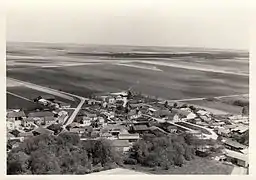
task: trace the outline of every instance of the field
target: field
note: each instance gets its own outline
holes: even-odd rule
[[[162,174],[168,175],[173,174],[179,175],[180,174],[184,174],[213,175],[226,175],[231,174],[232,170],[233,170],[233,166],[224,164],[217,161],[211,160],[205,158],[201,158],[197,157],[193,160],[189,161],[182,167],[172,167],[168,170],[159,169],[144,167],[137,165],[131,165],[127,166],[127,168],[136,170],[142,172],[159,175]]]
[[[171,100],[175,100],[191,98],[210,97],[239,94],[249,94],[249,68],[248,53],[244,52],[233,52],[216,50],[212,50],[172,48],[127,47],[105,46],[87,46],[71,45],[45,44],[13,45],[7,45],[7,77],[11,77],[17,79],[56,89],[86,97],[93,93],[102,92],[114,92],[131,88],[142,93]],[[129,55],[121,53],[128,51],[133,53]],[[156,55],[162,56],[161,53],[166,57],[157,58]]]
[[[49,94],[39,91],[25,87],[20,86],[16,86],[14,87],[7,87],[7,91],[14,94],[28,99],[33,101],[33,99],[39,96],[49,95]],[[35,103],[31,102],[28,101],[10,94],[7,94],[7,108],[18,108],[29,109],[34,107],[37,106]],[[67,103],[74,107],[77,105],[77,102],[73,102],[59,97],[55,96],[56,100],[58,100]]]
[[[25,100],[9,94],[6,95],[7,100],[6,105],[8,109],[21,109],[19,108],[28,109],[33,109],[38,106],[35,103],[28,101]]]

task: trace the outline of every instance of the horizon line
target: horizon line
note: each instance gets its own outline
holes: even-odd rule
[[[156,45],[138,45],[120,44],[110,44],[92,43],[84,43],[66,42],[52,42],[34,41],[11,41],[6,40],[6,46],[8,42],[9,43],[33,43],[50,44],[63,44],[80,45],[84,45],[101,46],[118,46],[135,47],[151,47],[168,48],[192,48],[199,49],[224,50],[242,51],[245,51],[249,53],[249,47],[248,49],[238,48],[223,48],[211,47],[195,46],[177,45],[172,46]]]

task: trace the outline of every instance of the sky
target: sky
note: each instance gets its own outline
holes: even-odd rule
[[[179,46],[234,49],[249,49],[249,31],[248,8],[246,1],[226,0],[191,0],[187,1],[183,0],[136,0],[113,0],[103,1],[95,0],[91,1],[85,0],[61,0],[9,0],[7,6],[6,29],[6,41],[37,42],[70,43],[95,44],[129,45],[152,46]]]

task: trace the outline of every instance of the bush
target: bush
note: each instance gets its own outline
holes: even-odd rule
[[[124,164],[136,165],[138,163],[136,159],[130,158],[128,158],[124,160]]]

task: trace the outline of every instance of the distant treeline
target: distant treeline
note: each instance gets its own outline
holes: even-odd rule
[[[238,58],[247,58],[249,57],[249,53],[238,53],[232,52],[204,53],[128,53],[100,53],[74,52],[70,52],[66,53],[69,55],[84,56],[105,56],[110,57],[125,58],[166,58],[185,57],[194,57],[198,58],[215,59],[222,59],[229,58],[227,59]]]

